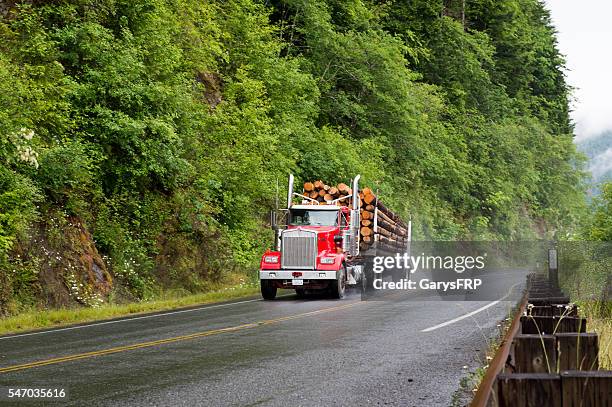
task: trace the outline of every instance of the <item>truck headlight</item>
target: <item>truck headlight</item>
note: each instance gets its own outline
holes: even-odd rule
[[[331,257],[324,257],[320,259],[321,264],[334,264],[335,260],[335,258]]]
[[[278,256],[264,256],[264,263],[275,264],[279,262],[279,260]]]

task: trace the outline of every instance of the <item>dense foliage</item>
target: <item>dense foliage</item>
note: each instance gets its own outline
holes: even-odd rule
[[[0,23],[0,215],[1,309],[12,301],[51,297],[43,294],[55,275],[61,282],[74,281],[63,259],[52,263],[48,253],[60,253],[66,244],[65,228],[75,227],[90,232],[96,245],[75,256],[95,264],[88,278],[105,265],[133,297],[146,297],[156,285],[179,286],[193,290],[231,270],[251,270],[270,237],[263,229],[267,213],[290,171],[300,179],[324,179],[331,183],[345,181],[357,173],[403,216],[413,216],[417,238],[515,239],[572,235],[583,207],[582,163],[573,146],[568,109],[568,89],[548,12],[538,0],[465,1],[419,0],[404,1],[339,0],[136,0],[17,1],[5,10]],[[98,251],[105,264],[97,266]]]
[[[612,182],[603,184],[601,194],[600,196],[596,197],[593,203],[594,210],[591,218],[591,222],[587,225],[585,236],[586,240],[612,242]]]

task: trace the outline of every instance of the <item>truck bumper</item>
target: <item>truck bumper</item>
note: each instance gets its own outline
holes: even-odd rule
[[[294,278],[305,280],[337,280],[339,271],[331,270],[322,271],[320,270],[260,270],[260,280],[289,280],[290,283]],[[293,272],[298,272],[302,275],[298,277],[293,277]]]
[[[281,270],[260,270],[260,280],[264,280],[268,281],[274,286],[278,288],[289,289],[305,289],[314,290],[327,289],[333,281],[337,281],[339,271],[331,270],[290,270],[285,269]],[[292,276],[294,272],[298,272],[302,274],[296,277]],[[299,281],[301,284],[294,284]]]

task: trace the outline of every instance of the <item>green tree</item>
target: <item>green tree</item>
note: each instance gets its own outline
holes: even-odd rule
[[[594,209],[592,217],[592,221],[589,229],[586,234],[587,239],[591,240],[606,241],[612,241],[612,183],[603,184],[601,196],[597,197],[594,203]]]

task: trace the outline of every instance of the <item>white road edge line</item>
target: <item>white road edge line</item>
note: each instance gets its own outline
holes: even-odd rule
[[[250,299],[252,300],[247,300],[223,304],[203,306],[198,308],[194,308],[185,310],[174,311],[137,317],[120,319],[116,320],[89,324],[43,331],[20,334],[10,336],[0,337],[0,340],[10,339],[30,336],[53,333],[74,330],[92,327],[112,324],[137,320],[147,319],[179,314],[215,308],[225,307],[247,303],[262,301],[262,299]],[[292,294],[287,294],[289,295],[278,296],[279,298],[289,296]]]
[[[503,297],[484,306],[473,311],[453,319],[437,325],[422,330],[419,332],[430,332],[435,330],[452,324],[462,320],[468,318],[485,310],[491,307],[496,305],[507,298],[515,287],[521,283],[517,283],[512,286],[507,294]]]

